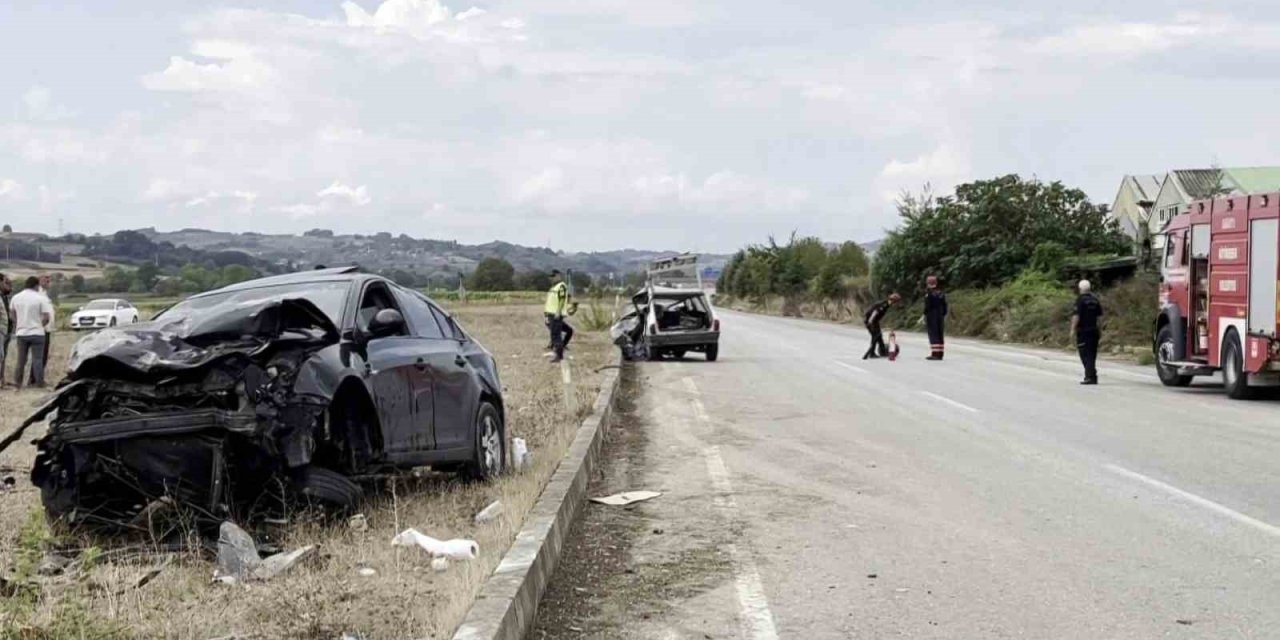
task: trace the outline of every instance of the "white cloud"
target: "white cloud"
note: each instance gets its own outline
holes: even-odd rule
[[[26,195],[24,186],[16,180],[8,178],[0,179],[0,199],[5,199],[15,201],[25,199]]]
[[[459,21],[464,21],[473,18],[481,16],[487,13],[487,11],[478,7],[473,7],[461,12],[455,16],[455,19]]]
[[[179,56],[172,56],[167,67],[162,72],[145,75],[141,81],[146,88],[157,91],[191,92],[212,91],[237,91],[268,86],[275,81],[276,74],[270,67],[247,54],[243,57],[229,59],[221,63],[200,64]],[[228,48],[221,53],[231,53]]]
[[[1176,14],[1170,22],[1100,22],[1079,26],[1034,42],[1030,48],[1031,52],[1054,55],[1081,56],[1133,56],[1194,46],[1198,38],[1216,38],[1238,30],[1242,32],[1248,30],[1248,26],[1226,17],[1186,12]]]
[[[938,194],[949,192],[956,185],[972,177],[972,169],[968,156],[948,144],[941,144],[929,152],[909,161],[892,160],[881,169],[876,182],[880,192],[880,197],[886,202],[895,202],[904,190],[911,192],[917,192],[927,184]]]
[[[70,109],[63,105],[54,103],[51,90],[42,86],[33,86],[23,94],[22,99],[26,108],[27,116],[30,120],[47,121],[62,120],[73,116],[75,114]]]
[[[451,19],[451,10],[437,0],[386,0],[371,14],[354,2],[348,0],[341,5],[348,25],[358,27],[374,27],[384,29],[400,29],[412,32],[418,32]]]
[[[294,220],[299,220],[316,216],[321,212],[321,207],[318,205],[302,203],[281,206],[276,208],[277,211],[284,213]]]
[[[194,197],[188,200],[184,206],[188,208],[206,207],[231,202],[238,203],[238,210],[245,211],[252,210],[254,204],[258,198],[258,194],[253,192],[237,190],[227,193],[212,191],[208,192],[203,195]]]
[[[162,201],[180,197],[183,191],[179,183],[170,180],[160,179],[154,179],[148,185],[141,195],[142,201]]]
[[[357,187],[352,187],[337,181],[328,186],[315,194],[321,199],[338,200],[345,201],[352,205],[359,207],[370,204],[372,200],[369,195],[365,185],[361,185]]]
[[[44,213],[54,213],[58,205],[76,198],[76,193],[73,191],[64,191],[55,189],[45,185],[41,185],[38,189],[40,211]]]

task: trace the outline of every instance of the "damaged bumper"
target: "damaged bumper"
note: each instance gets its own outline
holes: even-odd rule
[[[257,418],[222,410],[205,410],[192,412],[104,419],[64,424],[50,439],[50,444],[73,444],[102,442],[110,440],[125,439],[146,435],[153,436],[170,436],[214,429],[227,432],[251,435],[257,430]]]

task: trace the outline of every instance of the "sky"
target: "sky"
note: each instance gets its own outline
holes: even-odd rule
[[[943,194],[960,182],[1012,173],[1079,186],[1097,202],[1110,203],[1123,175],[1192,167],[1280,165],[1280,122],[1274,113],[1280,91],[1280,17],[1257,1],[997,1],[729,0],[280,0],[261,2],[7,0],[0,10],[0,171],[0,220],[18,230],[96,232],[145,227],[287,233],[320,227],[351,234],[384,231],[471,243],[499,240],[571,251],[641,247],[723,252],[795,232],[832,241],[877,239],[897,223],[894,199],[905,189]]]

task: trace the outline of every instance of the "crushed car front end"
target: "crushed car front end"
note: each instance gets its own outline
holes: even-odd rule
[[[40,488],[48,516],[73,523],[112,528],[142,527],[149,505],[160,500],[183,504],[199,521],[216,522],[244,510],[269,509],[272,483],[309,462],[318,438],[323,438],[329,396],[305,391],[298,379],[314,379],[317,352],[338,343],[337,332],[322,313],[306,300],[279,300],[215,311],[201,324],[183,318],[97,332],[79,341],[71,357],[70,375],[51,399],[28,422],[49,418],[48,433],[40,439],[31,481]]]

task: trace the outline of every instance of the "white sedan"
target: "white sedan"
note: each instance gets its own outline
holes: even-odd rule
[[[75,330],[101,328],[136,323],[139,319],[139,311],[125,299],[100,299],[91,301],[73,314],[69,321],[69,326]]]

